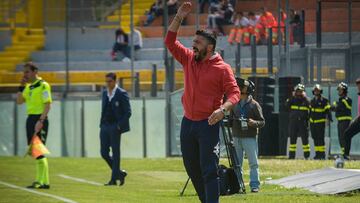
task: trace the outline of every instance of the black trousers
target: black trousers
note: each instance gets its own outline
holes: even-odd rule
[[[359,116],[354,120],[352,121],[350,125],[345,131],[344,137],[345,139],[345,148],[344,155],[349,155],[351,147],[351,141],[354,136],[358,133],[360,132],[360,116]]]
[[[208,125],[208,120],[198,121],[193,121],[184,117],[182,121],[180,134],[181,148],[183,158],[183,162],[186,170],[202,203],[219,203],[219,179],[218,175],[219,153],[219,123],[212,126]]]
[[[27,140],[28,146],[34,134],[35,130],[35,126],[38,121],[39,120],[41,115],[29,115],[26,121],[26,128]],[[45,145],[47,137],[48,131],[49,123],[48,119],[45,119],[43,123],[43,127],[41,131],[37,134]]]
[[[111,176],[111,180],[114,181],[118,180],[119,178],[124,176],[125,175],[120,169],[120,163],[121,159],[120,154],[121,138],[121,134],[117,127],[116,123],[111,123],[113,124],[103,124],[101,125],[100,136],[100,149],[102,158],[104,159],[112,171]],[[112,152],[110,156],[110,154],[110,147]]]
[[[314,140],[315,150],[315,154],[316,152],[315,158],[324,159],[325,157],[325,122],[323,123],[311,123],[310,126],[311,133],[312,137]]]
[[[345,132],[346,130],[349,126],[351,121],[350,120],[346,120],[344,121],[338,121],[338,136],[339,142],[342,152],[342,154],[344,154],[345,142]]]
[[[308,139],[309,135],[308,129],[309,131],[309,129],[307,120],[304,120],[290,119],[289,126],[290,145],[289,148],[289,158],[294,160],[296,152],[296,147],[297,137],[300,136],[302,140],[303,150],[305,159],[306,158],[308,158],[310,154],[310,148]]]

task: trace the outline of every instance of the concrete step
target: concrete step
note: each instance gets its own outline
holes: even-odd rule
[[[69,52],[69,61],[111,61],[110,50],[74,50]],[[65,59],[65,53],[62,49],[62,51],[36,51],[31,54],[31,60],[35,62],[63,62]],[[137,61],[146,60],[162,60],[164,48],[144,48],[135,52],[135,58]],[[234,44],[233,46],[219,47],[225,50],[224,53],[225,59],[235,58],[235,55],[237,47]],[[257,46],[257,58],[266,58],[268,53],[267,46]],[[251,58],[251,47],[247,46],[242,46],[240,51],[241,53],[241,58]],[[278,47],[274,45],[273,50],[273,56],[274,58],[278,56]],[[300,47],[293,47],[293,49],[297,49]]]
[[[44,42],[45,40],[45,35],[24,35],[26,36],[21,36],[18,38],[22,41],[31,41]]]
[[[74,71],[97,71],[101,70],[106,71],[112,71],[127,70],[131,68],[131,64],[127,62],[113,61],[84,61],[82,62],[70,61],[69,66],[69,70]],[[134,69],[137,70],[144,69],[151,70],[153,64],[156,64],[159,69],[164,69],[164,60],[143,60],[141,61],[134,61]],[[36,63],[41,71],[65,71],[65,62],[61,62],[38,62]],[[267,58],[257,58],[257,67],[267,67]],[[241,59],[241,67],[251,67],[251,61],[250,57],[245,59]],[[235,58],[225,60],[231,67],[235,67]],[[22,71],[23,64],[18,64],[16,70],[18,71]],[[175,66],[177,69],[181,69],[182,65],[175,61]],[[276,66],[276,59],[274,58],[273,65]]]
[[[107,49],[111,49],[115,39],[115,29],[107,29],[87,28],[84,33],[80,28],[71,28],[69,32],[70,50],[95,50],[99,49],[103,50]],[[64,50],[64,35],[65,37],[64,29],[52,28],[47,30],[45,49],[48,50]],[[323,44],[330,43],[347,43],[347,33],[322,33]],[[164,47],[163,38],[143,38],[144,48],[160,48]],[[229,46],[226,37],[218,37],[217,46],[221,48],[226,48]],[[179,40],[186,46],[191,46],[193,38],[192,36],[190,37],[179,37]],[[314,34],[306,34],[306,42],[311,44],[315,43],[316,35]],[[360,43],[360,32],[353,32],[353,43]]]
[[[8,57],[0,56],[0,63],[10,63],[15,64],[20,63],[24,61],[24,58],[20,57]]]
[[[5,51],[27,51],[31,52],[32,51],[38,50],[40,49],[36,46],[32,46],[16,45],[12,45],[14,46],[9,46],[5,48]]]
[[[0,52],[0,57],[17,57],[28,58],[30,54],[28,53],[30,52],[22,51],[18,51],[14,52],[16,51],[11,52],[7,51],[5,52]]]
[[[120,16],[118,15],[112,15],[107,17],[107,21],[112,22],[118,22],[120,20]],[[126,22],[130,22],[130,20],[131,16],[129,15],[122,15],[121,18],[122,21]],[[134,15],[134,21],[137,22],[139,20],[140,16],[141,15]]]

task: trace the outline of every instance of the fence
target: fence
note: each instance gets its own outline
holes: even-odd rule
[[[171,125],[172,124],[170,139],[171,139],[171,146],[170,155],[175,156],[181,155],[180,144],[180,128],[183,111],[180,98],[183,92],[178,90],[171,95],[171,101],[172,109],[171,113],[172,117]],[[341,151],[338,140],[337,122],[334,116],[333,117],[335,121],[330,124],[330,129],[328,125],[327,125],[325,134],[326,138],[326,143],[328,149],[329,145],[331,147],[330,152],[332,154],[340,154]],[[324,84],[323,89],[323,96],[330,99],[331,102],[338,100],[336,86],[332,85],[333,86]],[[353,99],[352,110],[352,115],[354,119],[357,115],[357,104],[358,100],[357,91],[356,87],[352,86],[349,89],[349,97]],[[351,154],[356,155],[360,155],[360,136],[358,136],[353,138],[352,145]],[[312,139],[310,135],[311,151],[311,156],[314,156],[314,147]],[[307,87],[306,92],[309,97],[312,95],[312,87]],[[277,107],[280,105],[278,99],[275,99],[275,105]],[[276,98],[278,90],[278,86],[275,89],[275,98]],[[221,148],[224,153],[224,148],[223,144]],[[280,150],[286,152],[287,148]],[[300,144],[297,149],[301,148]],[[278,108],[274,108],[277,112]],[[280,119],[280,126],[282,121]]]
[[[99,126],[101,107],[101,102],[99,97],[78,98],[61,99],[57,99],[53,102],[49,117],[50,125],[47,143],[52,156],[91,157],[100,157]],[[165,99],[131,99],[132,115],[130,121],[131,131],[122,135],[122,143],[121,152],[123,157],[166,157],[165,116]],[[26,144],[25,124],[26,120],[25,105],[17,106],[13,100],[0,100],[0,156],[7,156],[16,155],[21,156],[25,154]]]
[[[359,69],[357,68],[359,63],[360,45],[355,45],[350,47],[321,48],[309,48],[309,47],[297,50],[291,52],[291,69],[287,69],[285,64],[286,60],[285,56],[281,56],[281,63],[283,68],[279,72],[278,76],[303,76],[306,84],[317,82],[317,83],[326,82],[337,82],[344,81],[349,83],[354,82],[360,73]]]

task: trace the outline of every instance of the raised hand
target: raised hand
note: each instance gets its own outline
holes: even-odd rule
[[[177,15],[182,18],[184,18],[191,12],[192,6],[191,2],[184,2],[179,8],[177,12]]]

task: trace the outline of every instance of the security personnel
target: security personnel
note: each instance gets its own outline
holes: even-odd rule
[[[110,186],[117,185],[117,180],[121,181],[120,182],[120,187],[124,184],[127,174],[124,170],[120,170],[120,151],[121,135],[126,132],[130,131],[129,123],[129,119],[131,115],[131,110],[128,95],[126,91],[120,88],[116,84],[116,73],[108,73],[105,78],[106,82],[106,88],[102,95],[102,107],[100,129],[100,145],[101,155],[108,165],[112,171],[111,177],[109,182],[104,186]],[[112,156],[110,156],[110,147],[112,152]]]
[[[304,155],[305,159],[308,159],[310,154],[310,146],[308,140],[308,128],[310,103],[305,93],[305,86],[302,84],[298,84],[294,89],[293,97],[289,98],[287,101],[287,105],[290,111],[289,116],[289,132],[290,138],[289,155],[289,159],[295,159],[296,149],[296,143],[298,135],[300,135],[302,140],[303,148]]]
[[[350,125],[346,130],[344,135],[345,137],[345,146],[344,159],[349,160],[350,158],[349,153],[350,155],[351,144],[352,138],[360,132],[360,92],[360,79],[359,77],[356,81],[356,84],[358,91],[358,113],[357,117],[352,121]]]
[[[38,67],[31,63],[26,63],[24,66],[24,75],[21,81],[17,95],[17,104],[24,104],[25,102],[28,116],[26,122],[26,126],[27,142],[29,145],[34,134],[37,134],[44,144],[45,144],[47,138],[49,122],[47,116],[50,110],[50,106],[52,102],[51,91],[50,85],[38,76]],[[48,162],[45,156],[42,155],[36,158],[36,180],[27,188],[40,189],[50,189],[49,179]]]
[[[319,84],[316,84],[313,88],[312,92],[314,96],[310,103],[310,126],[311,134],[314,140],[315,150],[316,155],[315,155],[314,159],[325,159],[325,128],[326,118],[327,118],[331,121],[332,121],[330,109],[330,105],[328,99],[324,98],[322,95],[323,90]]]
[[[336,118],[338,121],[338,135],[340,146],[341,146],[342,154],[344,154],[345,142],[345,131],[349,126],[352,119],[352,111],[351,113],[352,107],[352,102],[351,98],[347,97],[348,90],[348,86],[346,83],[342,82],[337,87],[339,98],[338,102],[334,102],[333,106],[331,108],[335,113]]]

